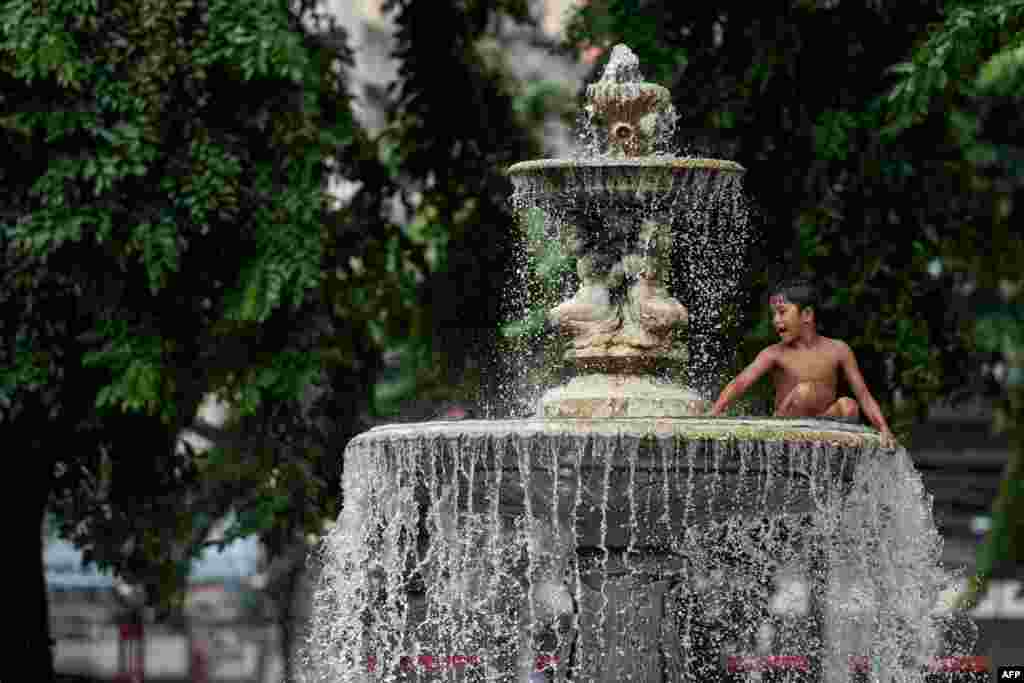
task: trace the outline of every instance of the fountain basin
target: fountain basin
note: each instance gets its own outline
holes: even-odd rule
[[[880,438],[878,432],[870,427],[826,419],[747,417],[734,418],[682,417],[632,418],[572,419],[527,418],[519,419],[438,421],[415,423],[400,423],[378,426],[353,438],[348,447],[383,440],[437,438],[524,436],[541,434],[551,436],[610,436],[625,435],[637,437],[653,436],[658,438],[676,436],[694,440],[790,442],[828,442],[836,445],[865,446],[879,446]]]
[[[591,202],[603,195],[628,196],[645,199],[686,194],[691,199],[700,199],[712,184],[710,180],[715,177],[739,175],[746,173],[744,167],[733,161],[704,158],[679,158],[667,156],[649,156],[620,159],[543,159],[520,162],[509,167],[507,173],[516,187],[516,199],[532,201],[554,198],[564,201],[567,195],[590,198]]]
[[[646,418],[478,420],[389,425],[375,428],[353,439],[346,452],[346,489],[358,481],[379,481],[387,486],[378,496],[391,496],[398,487],[411,487],[421,509],[447,497],[451,517],[491,517],[490,525],[507,533],[518,518],[546,527],[562,544],[580,548],[660,548],[676,552],[692,526],[734,518],[758,519],[774,516],[801,516],[828,507],[844,494],[862,461],[884,456],[875,430],[828,420],[757,418],[679,418]]]
[[[555,680],[698,681],[715,666],[710,649],[686,640],[697,635],[695,604],[708,566],[730,571],[736,585],[758,586],[780,566],[799,566],[824,578],[823,557],[850,560],[844,541],[836,544],[834,520],[858,481],[858,471],[889,461],[892,451],[882,451],[878,434],[867,427],[813,419],[680,417],[676,418],[529,419],[444,421],[380,426],[353,438],[345,452],[345,505],[328,551],[335,562],[324,586],[337,614],[352,614],[330,629],[334,642],[344,642],[341,680],[384,680],[356,673],[368,656],[399,668],[401,658],[418,652],[480,655],[494,680],[523,681],[537,657],[561,661]],[[756,587],[747,602],[758,615],[766,610],[768,588]],[[752,626],[745,624],[736,632],[752,638]],[[819,630],[824,616],[811,616]]]

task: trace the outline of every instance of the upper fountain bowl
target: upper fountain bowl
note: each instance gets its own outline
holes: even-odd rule
[[[636,197],[640,202],[683,194],[692,198],[700,185],[708,186],[714,177],[744,174],[744,167],[733,161],[706,158],[688,157],[649,156],[645,157],[579,159],[543,159],[520,162],[510,167],[507,172],[516,189],[515,198],[531,203],[545,204],[545,199],[558,199],[563,202],[566,193],[579,197],[595,197],[603,195]]]
[[[722,178],[739,176],[746,170],[735,162],[717,159],[690,157],[679,158],[669,154],[678,116],[673,106],[669,90],[660,85],[643,81],[637,56],[624,44],[613,48],[601,79],[586,88],[584,139],[590,140],[578,157],[567,159],[544,159],[521,162],[510,167],[507,172],[515,187],[513,201],[521,208],[536,207],[549,213],[557,212],[569,215],[603,209],[650,209],[655,205],[674,204],[681,197],[699,204],[710,191],[723,186]]]

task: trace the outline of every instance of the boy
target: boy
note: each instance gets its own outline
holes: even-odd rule
[[[799,281],[780,286],[769,300],[774,326],[782,341],[763,350],[748,367],[723,389],[709,414],[717,417],[767,371],[771,371],[775,387],[775,417],[822,417],[856,421],[861,410],[881,434],[883,447],[895,448],[896,442],[878,405],[865,384],[853,352],[845,342],[818,335],[816,327],[815,308],[818,304],[817,292],[810,283]],[[846,397],[836,398],[838,375],[841,369],[857,400]]]

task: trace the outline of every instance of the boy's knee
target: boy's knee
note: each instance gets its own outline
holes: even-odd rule
[[[856,401],[848,397],[842,397],[837,402],[838,411],[841,417],[848,418],[852,418],[859,417],[859,407]]]
[[[799,415],[806,410],[809,402],[813,400],[814,388],[811,383],[799,383],[793,387],[779,405],[775,415],[786,417]]]

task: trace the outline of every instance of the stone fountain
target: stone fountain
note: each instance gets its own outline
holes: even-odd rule
[[[345,451],[343,512],[322,546],[324,564],[303,666],[308,680],[339,682],[399,680],[649,682],[726,680],[730,661],[759,653],[791,657],[790,680],[851,681],[850,661],[860,661],[873,680],[922,680],[921,665],[939,647],[935,599],[950,577],[937,565],[940,543],[921,484],[905,453],[882,450],[873,429],[823,420],[703,418],[708,404],[696,393],[667,378],[686,365],[688,309],[672,294],[674,249],[685,249],[693,235],[728,237],[744,168],[730,161],[673,157],[663,150],[676,121],[667,89],[642,81],[636,57],[624,46],[616,46],[601,80],[587,89],[587,111],[599,146],[581,158],[528,161],[509,168],[517,209],[542,211],[547,231],[574,257],[580,286],[548,316],[567,338],[565,360],[577,370],[573,380],[544,394],[534,418],[401,424],[378,427],[353,439]],[[796,607],[780,608],[784,584],[808,587]]]

